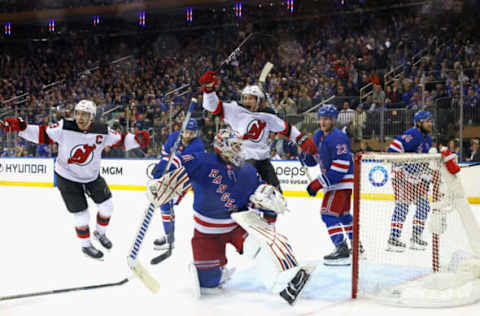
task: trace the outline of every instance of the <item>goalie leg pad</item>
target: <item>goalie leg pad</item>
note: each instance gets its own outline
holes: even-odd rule
[[[285,287],[285,280],[289,281],[290,274],[295,275],[298,265],[292,249],[286,237],[276,232],[274,228],[261,218],[260,215],[253,210],[248,210],[250,211],[234,213],[230,216],[249,233],[247,245],[250,243],[250,237],[258,243],[261,249],[256,256],[256,260],[260,274],[267,288],[273,291],[278,292]]]

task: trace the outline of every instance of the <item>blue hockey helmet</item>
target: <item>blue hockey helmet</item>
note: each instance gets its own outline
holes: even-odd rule
[[[421,110],[416,113],[415,112],[414,119],[414,123],[420,122],[426,120],[433,120],[433,116],[430,112],[422,110]]]
[[[318,117],[328,117],[332,119],[336,119],[338,116],[338,111],[335,105],[329,104],[324,104],[318,111]]]
[[[196,120],[194,119],[190,119],[187,124],[186,127],[187,130],[196,131],[197,131],[198,127],[198,124]]]

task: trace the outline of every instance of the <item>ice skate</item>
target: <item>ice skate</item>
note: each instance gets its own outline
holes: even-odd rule
[[[168,240],[168,236],[163,236],[159,238],[154,240],[154,249],[157,250],[168,250],[169,246]],[[172,241],[172,249],[174,248],[174,244]]]
[[[366,260],[367,259],[365,250],[361,242],[359,242],[359,252],[358,250],[359,259],[364,260]],[[352,248],[349,249],[350,255],[352,255]]]
[[[103,234],[96,230],[95,232],[94,230],[94,237],[105,249],[109,250],[111,249],[113,245],[112,243],[106,235],[104,232]]]
[[[285,300],[291,305],[293,305],[302,292],[308,280],[310,279],[311,275],[305,268],[301,268],[296,274],[293,279],[289,282],[286,288],[279,293],[281,297]]]
[[[406,244],[402,242],[399,238],[391,236],[390,237],[387,242],[387,246],[386,250],[388,251],[395,252],[404,252],[406,248]]]
[[[348,266],[351,264],[350,257],[350,252],[347,245],[346,241],[344,240],[331,254],[324,256],[324,264],[328,266]]]
[[[91,243],[90,245],[86,247],[82,247],[82,252],[87,256],[91,258],[99,260],[103,260],[103,253],[92,245]]]
[[[410,249],[415,250],[421,250],[421,251],[425,250],[428,245],[428,243],[420,238],[421,237],[413,236],[412,237],[410,240]]]

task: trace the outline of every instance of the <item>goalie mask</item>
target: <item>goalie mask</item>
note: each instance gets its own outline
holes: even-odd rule
[[[214,140],[213,145],[215,152],[219,155],[226,161],[238,167],[242,164],[244,160],[242,152],[242,146],[243,142],[241,138],[233,131],[229,129],[221,129],[215,137]]]
[[[248,85],[242,90],[241,97],[241,103],[245,106],[249,107],[251,111],[257,111],[258,109],[265,99],[265,95],[262,89],[257,85]],[[247,103],[246,96],[255,96],[256,98],[256,104],[252,106],[251,104],[245,104]]]

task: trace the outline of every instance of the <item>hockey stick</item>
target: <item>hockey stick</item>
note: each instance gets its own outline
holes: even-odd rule
[[[127,258],[127,262],[129,266],[140,278],[147,287],[154,292],[158,291],[159,286],[158,283],[137,260],[137,257],[144,238],[147,231],[156,208],[152,202],[148,204],[144,217],[138,231],[130,252]],[[182,129],[177,138],[174,145],[171,149],[171,153],[166,167],[163,172],[164,175],[168,170],[173,160],[172,160],[181,138],[181,133],[185,130],[193,110],[197,102],[198,101],[193,97],[188,110],[188,112],[182,125]],[[158,261],[160,262],[171,256],[172,248],[170,234],[174,230],[170,230],[169,235],[169,248],[166,253],[159,256],[163,259]],[[172,222],[172,214],[169,221]]]
[[[64,293],[69,292],[95,289],[108,287],[119,286],[124,284],[128,282],[131,278],[126,278],[118,282],[100,284],[96,285],[77,287],[61,289],[45,291],[35,292],[24,294],[15,295],[0,297],[0,301],[12,300],[16,299],[27,298],[31,297],[47,295]]]
[[[176,141],[170,150],[170,156],[166,167],[163,171],[162,175],[166,173],[169,169],[172,162],[172,159],[177,149],[181,139],[181,135],[185,130],[192,113],[198,101],[193,97],[192,100],[187,111],[181,130],[177,137]],[[167,251],[151,259],[151,264],[157,264],[163,261],[171,256],[173,247],[172,243],[173,237],[173,231],[172,226],[174,213],[174,209],[172,208],[169,218],[170,229],[167,236],[168,243],[168,247]]]
[[[224,65],[230,62],[233,58],[237,56],[241,53],[240,49],[244,46],[246,42],[250,40],[256,33],[250,33],[231,53],[226,59],[222,61],[215,71],[217,73],[219,72]],[[186,104],[185,104],[180,107],[180,109],[173,115],[172,119],[175,119],[179,114],[185,110]],[[188,87],[188,91],[192,91],[192,83],[184,85],[183,84],[180,88],[184,89]],[[167,92],[167,94],[171,94],[175,92],[181,90],[178,88]],[[201,91],[197,91],[198,94]]]

